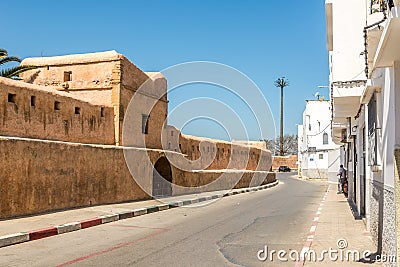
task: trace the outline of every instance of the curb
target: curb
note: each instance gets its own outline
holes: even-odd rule
[[[244,193],[257,191],[273,187],[279,184],[278,179],[276,181],[265,185],[243,189],[239,189],[222,194],[218,194],[180,201],[176,201],[166,204],[161,204],[144,208],[141,208],[123,212],[101,216],[95,218],[84,220],[77,222],[68,223],[51,227],[28,232],[24,232],[0,236],[0,248],[21,243],[40,239],[71,232],[91,227],[116,221],[130,218],[144,215],[170,209],[207,201]]]

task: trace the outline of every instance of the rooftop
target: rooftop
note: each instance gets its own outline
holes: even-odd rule
[[[62,65],[81,64],[99,62],[106,62],[119,60],[125,57],[121,54],[120,54],[114,50],[109,51],[100,52],[80,54],[76,54],[59,56],[44,57],[28,58],[24,59],[21,64],[24,65],[47,66]]]

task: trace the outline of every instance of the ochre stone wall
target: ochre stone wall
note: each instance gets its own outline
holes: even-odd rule
[[[113,111],[112,107],[93,105],[81,99],[75,98],[64,92],[59,92],[53,89],[29,84],[22,82],[0,77],[0,135],[15,136],[41,139],[100,144],[114,144],[114,132]]]
[[[0,137],[0,195],[0,219],[5,218],[69,208],[119,202],[147,199],[150,197],[136,184],[125,163],[124,148],[115,146],[72,144],[54,141],[46,141]],[[213,181],[224,172],[190,172],[182,171],[172,167],[173,183],[194,188],[184,189],[174,188],[173,195],[177,194],[204,191],[206,189],[196,187]],[[207,189],[219,190],[229,188],[239,181],[237,187],[247,187],[254,176],[253,172],[245,173],[241,179],[237,180],[238,176],[233,174],[228,174],[228,178],[223,179],[212,185]],[[141,172],[139,176],[147,181],[146,188],[151,188],[153,168],[151,164],[147,165],[137,156],[133,156],[133,164],[137,165]],[[141,150],[147,153],[153,164],[166,153],[161,150]],[[262,183],[274,181],[275,177],[270,175],[266,172],[257,172],[255,181]],[[139,149],[129,148],[133,151],[139,151]]]
[[[161,156],[167,156],[172,166],[173,195],[259,185],[276,180],[274,174],[268,172],[272,162],[271,154],[261,142],[243,143],[233,143],[217,140],[184,135],[175,128],[167,125],[167,80],[159,73],[144,73],[121,54],[111,52],[46,58],[26,59],[23,64],[39,65],[38,69],[23,73],[26,83],[0,78],[0,134],[0,218],[4,218],[83,206],[147,199],[149,196],[132,178],[125,161],[126,156],[147,192],[152,191],[153,166]],[[148,134],[142,134],[142,115],[149,115]],[[65,72],[70,73],[71,81],[64,81]],[[58,141],[76,142],[81,144],[64,143]],[[133,97],[135,105],[129,105]]]
[[[272,163],[272,169],[274,170],[278,170],[279,166],[287,166],[293,170],[294,169],[295,171],[298,167],[297,163],[298,159],[298,156],[296,155],[293,155],[289,156],[273,156]]]
[[[146,199],[148,197],[137,185],[131,177],[124,161],[124,156],[121,149],[83,145],[73,145],[57,142],[30,141],[0,138],[0,145],[0,185],[0,218],[30,214],[68,208],[132,200]]]
[[[190,169],[195,170],[216,170],[233,169],[240,170],[244,169],[262,171],[269,171],[271,168],[272,157],[270,151],[265,149],[257,143],[255,143],[250,146],[245,145],[242,143],[228,142],[220,140],[192,136],[181,134],[179,130],[172,126],[169,126],[165,128],[163,139],[163,149],[178,152],[180,152],[185,155],[188,161],[190,161]]]
[[[144,73],[124,56],[114,51],[51,57],[33,58],[23,60],[22,65],[34,65],[39,67],[21,74],[25,82],[48,87],[66,92],[71,96],[82,97],[92,104],[113,107],[113,117],[114,123],[112,136],[114,140],[113,144],[122,145],[123,125],[129,103],[135,94],[136,100],[131,111],[130,119],[134,120],[131,130],[130,135],[134,136],[127,145],[136,147],[161,148],[161,134],[167,115],[168,105],[166,92],[167,88],[166,79],[159,73]],[[142,115],[149,115],[149,130],[147,135],[142,134]],[[64,73],[70,73],[70,81],[64,81]]]

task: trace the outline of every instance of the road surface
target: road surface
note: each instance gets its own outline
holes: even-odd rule
[[[278,174],[280,184],[270,189],[226,197],[205,206],[193,208],[182,207],[106,224],[78,231],[20,244],[0,249],[0,266],[164,266],[294,266],[294,262],[260,261],[257,256],[258,251],[268,246],[268,250],[293,249],[301,251],[306,239],[312,220],[327,187],[325,183],[298,180],[293,174]]]

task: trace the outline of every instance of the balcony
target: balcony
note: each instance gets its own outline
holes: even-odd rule
[[[368,79],[367,83],[361,97],[360,102],[362,104],[368,104],[369,101],[372,96],[375,92],[379,92],[378,93],[382,91],[381,84],[383,82],[378,79],[373,79],[375,80]],[[379,84],[374,84],[374,80],[377,83]]]
[[[395,1],[395,6],[390,10],[386,24],[381,37],[378,44],[376,53],[374,59],[373,69],[393,66],[395,61],[400,61],[400,10],[399,1]]]
[[[332,123],[332,139],[334,143],[338,145],[342,145],[344,140],[343,139],[343,134],[347,127],[347,123]]]
[[[366,85],[366,81],[362,80],[356,80],[354,81],[338,82],[333,82],[332,92],[333,106],[333,122],[340,123],[344,123],[348,117],[353,117],[357,115],[360,105],[360,100]]]

